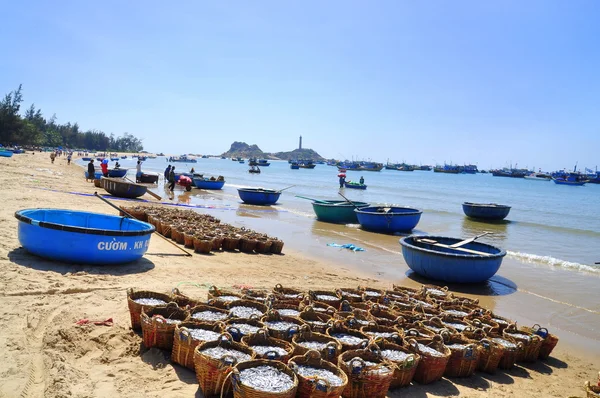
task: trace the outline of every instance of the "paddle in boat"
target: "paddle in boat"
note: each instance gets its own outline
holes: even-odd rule
[[[483,220],[502,220],[507,217],[509,213],[511,208],[510,206],[502,205],[491,203],[487,204],[479,203],[464,202],[462,205],[463,211],[467,217]]]
[[[439,281],[454,283],[476,283],[483,282],[495,275],[500,267],[506,251],[495,246],[474,241],[487,233],[469,239],[463,240],[457,238],[437,236],[419,236],[413,235],[400,239],[404,259],[411,270],[424,277]]]
[[[212,177],[209,178],[199,174],[195,174],[193,178],[193,182],[195,187],[200,189],[211,190],[219,190],[223,188],[225,181],[223,176],[219,176],[218,178]]]
[[[375,232],[392,233],[410,231],[416,227],[421,217],[422,211],[414,208],[397,206],[369,206],[360,208],[354,210],[357,215],[358,221],[363,229]]]
[[[152,225],[138,220],[111,215],[60,209],[25,209],[16,212],[15,216],[18,221],[18,237],[21,244],[27,251],[35,255],[52,260],[83,264],[102,265],[127,263],[141,258],[148,249],[151,235],[155,229]]]
[[[118,197],[127,198],[131,198],[131,199],[140,197],[147,193],[147,188],[146,186],[123,180],[111,178],[102,178],[101,180],[103,188],[109,193],[114,196]]]

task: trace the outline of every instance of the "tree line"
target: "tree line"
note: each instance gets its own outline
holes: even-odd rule
[[[22,84],[17,89],[8,93],[0,103],[0,144],[7,146],[17,145],[22,146],[42,146],[55,148],[60,146],[68,148],[99,151],[136,152],[143,150],[142,140],[128,133],[124,133],[121,137],[116,137],[111,132],[110,136],[100,130],[92,130],[82,131],[77,123],[68,122],[64,124],[57,123],[56,114],[47,120],[43,115],[41,109],[36,109],[33,103],[21,116],[22,90]]]

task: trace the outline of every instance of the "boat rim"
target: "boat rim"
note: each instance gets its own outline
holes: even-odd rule
[[[102,176],[101,179],[102,180],[106,180],[120,184],[124,184],[148,188],[146,187],[148,186],[137,183],[119,179],[119,177],[106,177]],[[101,213],[97,213],[95,214],[99,214]]]
[[[354,211],[358,213],[371,214],[380,214],[375,212],[369,211],[364,211],[364,208],[368,207],[379,208],[397,208],[413,210],[412,212],[400,213],[385,213],[385,215],[407,215],[422,214],[423,212],[422,210],[412,207],[407,206],[389,205],[368,205],[370,206],[365,206],[359,209],[359,208],[355,209]]]
[[[314,205],[326,207],[357,207],[368,207],[371,205],[370,204],[366,202],[354,201],[350,203],[343,201],[332,201],[332,203],[321,203],[313,201],[311,203]],[[361,205],[361,204],[356,205],[355,203],[365,203],[365,205]]]
[[[259,188],[238,188],[238,191],[251,192],[270,193],[280,193],[280,191],[275,190],[271,189]]]
[[[405,240],[418,238],[439,239],[441,238],[457,240],[457,243],[463,239],[445,236],[417,235],[403,236],[398,242],[404,247],[444,257],[471,259],[477,258],[488,259],[503,257],[507,254],[506,250],[487,243],[477,242],[476,243],[494,248],[500,252],[484,256],[477,254],[470,254],[466,253],[462,254],[449,253],[428,249],[406,242]]]
[[[464,206],[465,205],[472,207],[477,207],[496,208],[501,208],[506,209],[506,208],[510,209],[512,207],[511,206],[492,203],[484,204],[486,203],[484,203],[462,202]]]
[[[104,229],[88,228],[35,220],[20,213],[30,211],[48,210],[53,211],[66,211],[74,213],[81,213],[124,219],[128,218],[126,217],[118,216],[100,213],[73,210],[46,208],[31,208],[16,211],[14,215],[20,221],[32,225],[55,230],[59,230],[67,232],[72,232],[81,233],[89,235],[118,236],[142,236],[152,234],[155,230],[154,226],[136,219],[130,219],[136,223],[140,223],[147,228],[142,230],[132,231],[110,230]]]

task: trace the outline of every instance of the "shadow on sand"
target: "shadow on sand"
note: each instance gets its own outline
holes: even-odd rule
[[[11,262],[29,268],[42,271],[53,271],[62,274],[81,272],[85,272],[89,274],[110,275],[120,276],[125,275],[143,273],[152,270],[155,266],[153,262],[143,257],[140,259],[130,263],[122,265],[80,265],[48,260],[29,253],[22,247],[9,251],[8,257]]]
[[[407,277],[421,284],[431,284],[439,286],[447,286],[451,291],[461,293],[486,296],[500,296],[512,294],[517,291],[517,285],[512,281],[499,275],[495,275],[491,278],[483,283],[463,284],[441,282],[428,279],[410,270],[405,273]]]

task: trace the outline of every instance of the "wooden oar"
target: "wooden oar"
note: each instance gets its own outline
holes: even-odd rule
[[[351,201],[347,198],[340,192],[337,193],[341,196],[356,209],[358,209],[358,206],[355,205],[354,202]]]
[[[95,191],[94,195],[110,206],[119,211],[124,213],[128,218],[137,219],[124,210],[118,207],[103,197],[101,196],[96,192]],[[191,256],[193,255],[173,242],[172,240],[168,239],[160,234],[155,230],[154,229],[154,233],[161,238],[176,247],[180,250],[184,252],[187,256]]]
[[[324,204],[328,204],[332,203],[331,201],[317,200],[319,199],[310,198],[298,195],[295,195],[295,197],[296,197],[313,201],[317,203]]]
[[[281,193],[283,191],[293,187],[295,187],[295,185],[293,185],[282,189],[277,192]]]
[[[481,234],[477,235],[473,237],[456,243],[451,245],[448,245],[452,248],[460,247],[472,242],[481,237],[492,233],[488,231],[486,231]]]
[[[447,245],[443,244],[431,239],[423,238],[415,238],[415,241],[418,242],[429,244],[433,246],[435,246],[449,249],[461,252],[463,252],[471,254],[475,254],[485,256],[491,256],[492,254],[475,250],[468,249],[460,247],[452,247],[451,245]]]
[[[146,193],[152,196],[158,200],[162,200],[162,197],[152,192],[148,189],[147,189]],[[125,179],[133,183],[136,183],[125,176],[124,179]]]

